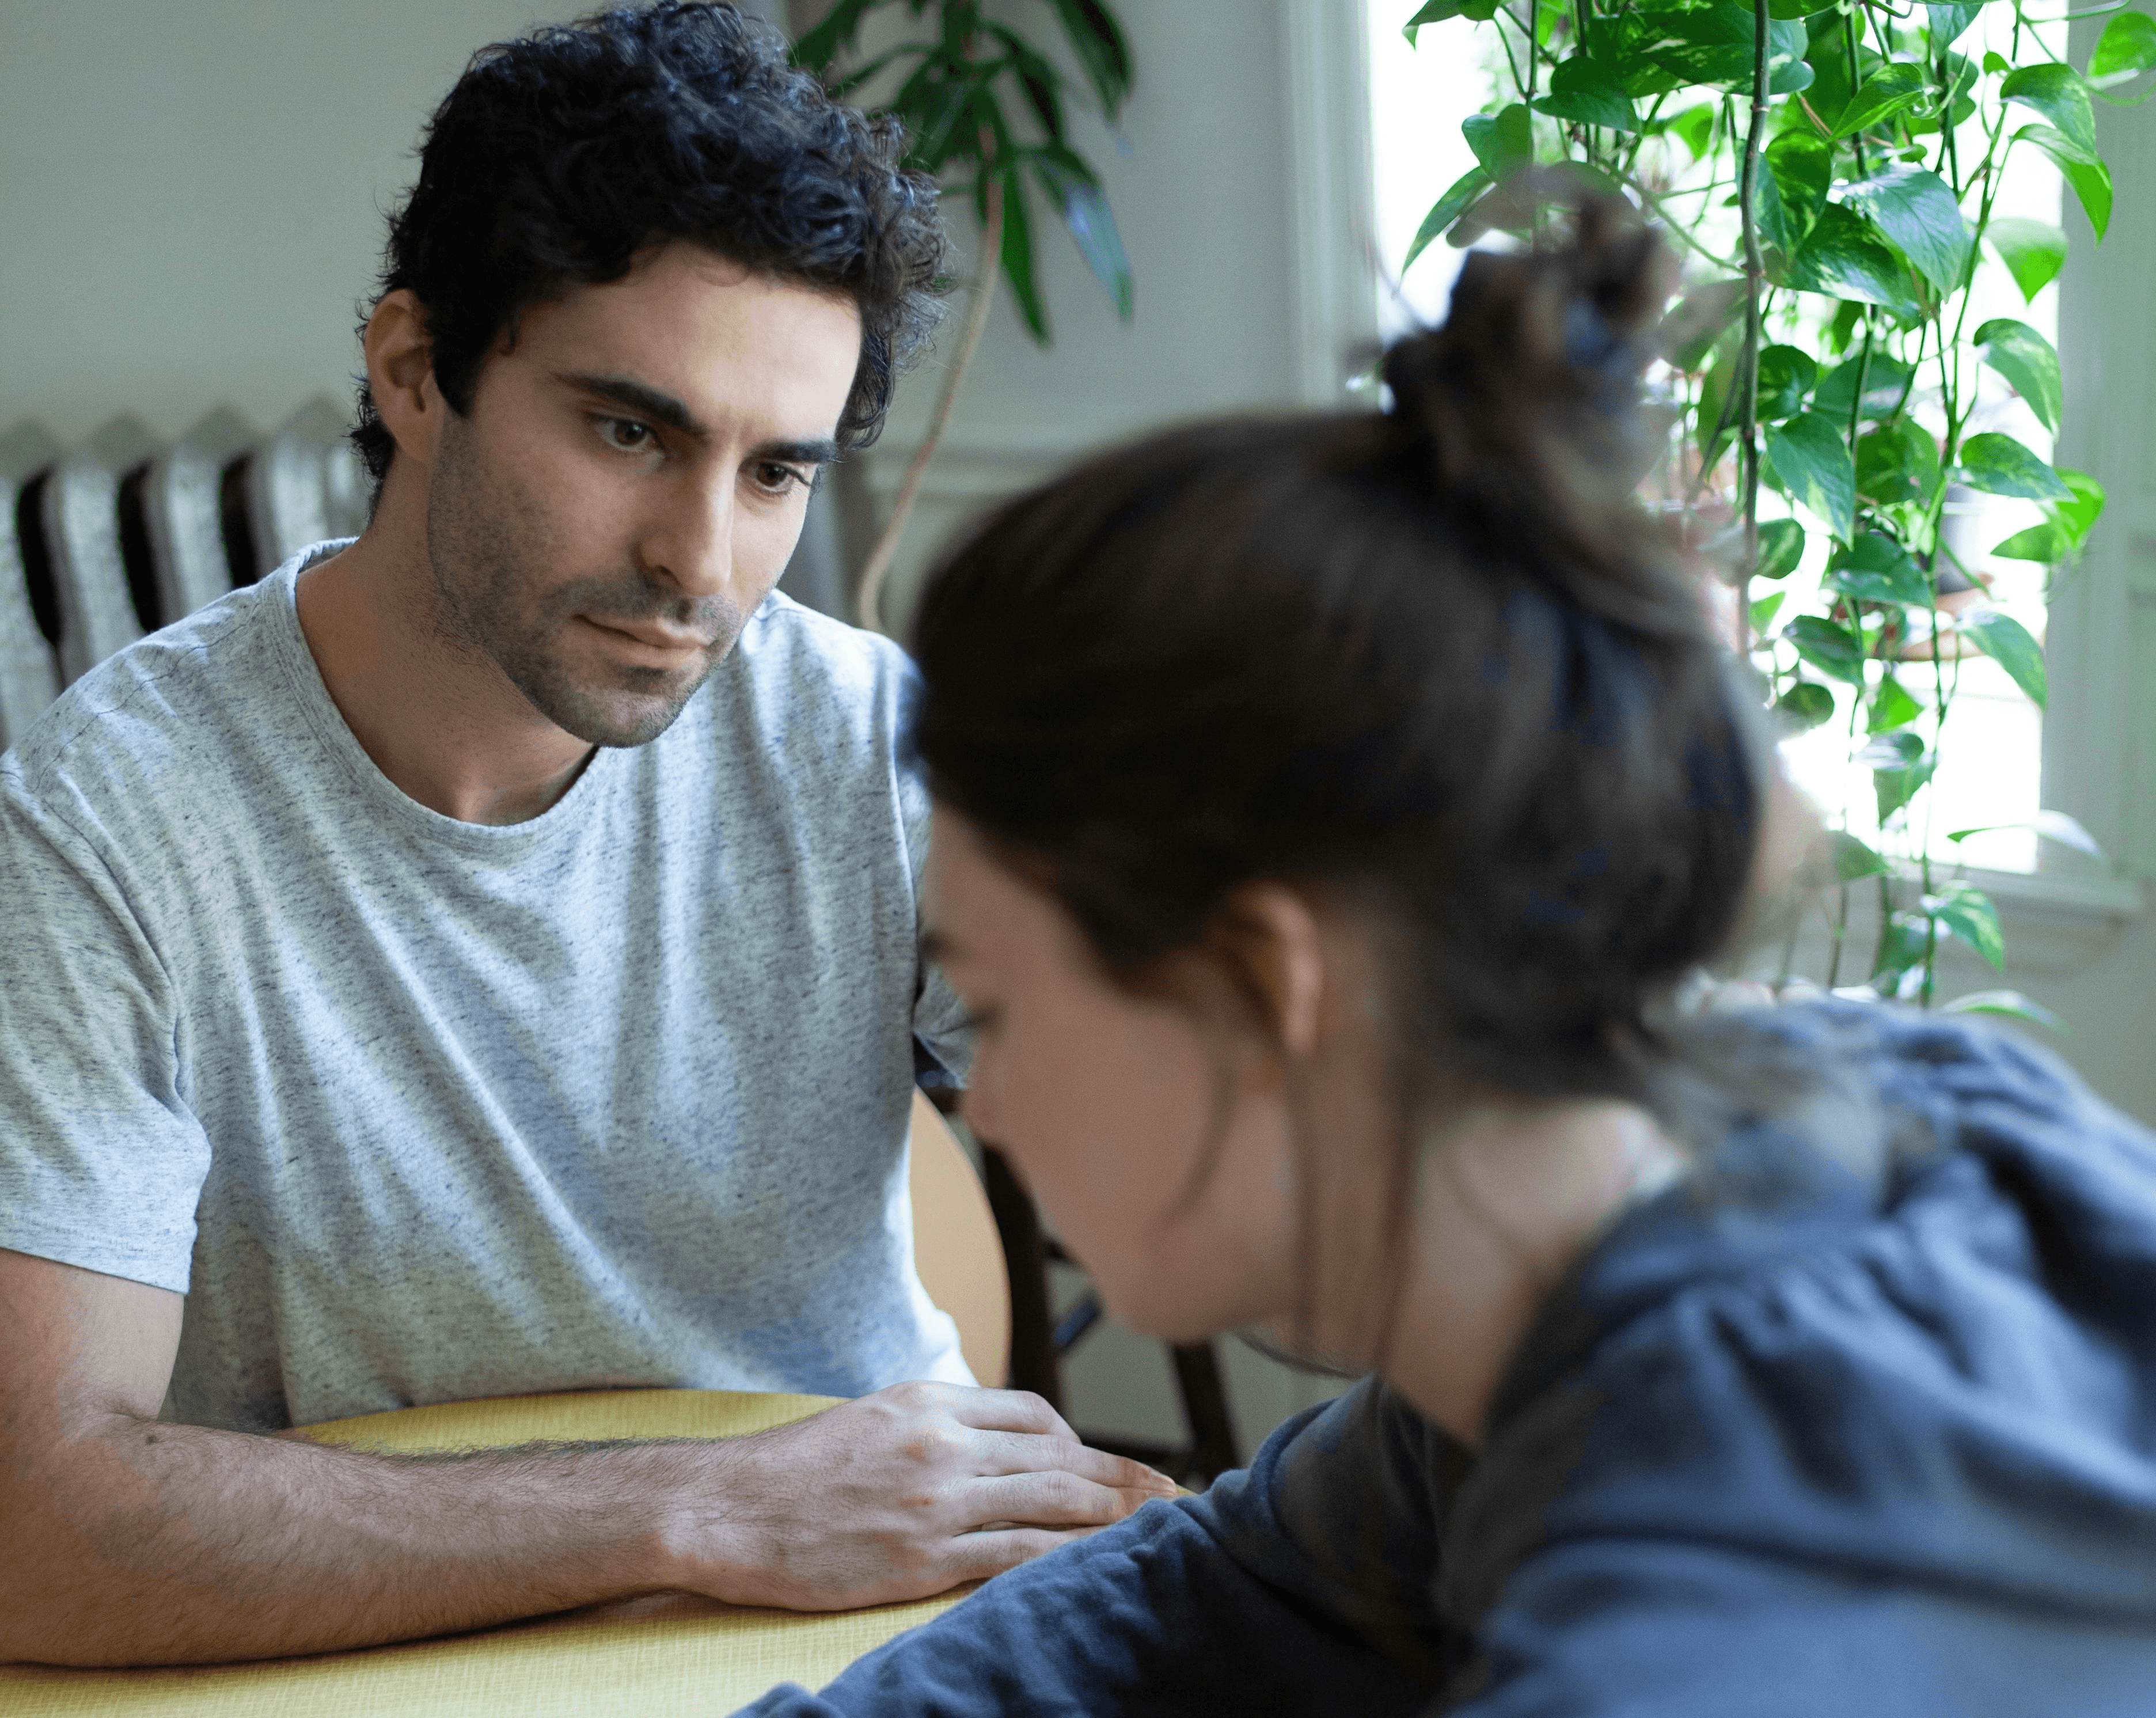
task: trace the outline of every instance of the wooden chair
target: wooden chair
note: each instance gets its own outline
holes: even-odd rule
[[[0,750],[13,744],[62,688],[57,654],[58,619],[52,604],[49,567],[45,562],[40,478],[59,458],[62,450],[52,437],[35,424],[23,424],[0,436]]]
[[[910,1180],[916,1270],[932,1301],[957,1323],[964,1357],[979,1383],[1001,1386],[1009,1376],[1012,1347],[1012,1302],[1004,1245],[983,1186],[958,1139],[926,1095],[916,1091],[911,1105]]]

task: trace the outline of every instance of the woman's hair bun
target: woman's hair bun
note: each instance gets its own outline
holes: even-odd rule
[[[1400,340],[1386,352],[1381,373],[1391,396],[1389,414],[1414,447],[1427,449],[1426,471],[1441,491],[1513,516],[1549,520],[1629,494],[1661,450],[1638,410],[1640,375],[1655,352],[1654,332],[1675,275],[1661,239],[1629,203],[1616,196],[1588,192],[1563,167],[1524,170],[1498,190],[1492,220],[1537,229],[1534,243],[1516,252],[1473,250],[1464,260],[1443,325]]]

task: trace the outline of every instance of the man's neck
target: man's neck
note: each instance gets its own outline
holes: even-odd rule
[[[415,801],[444,815],[475,824],[509,825],[536,817],[567,792],[595,748],[542,716],[490,660],[459,641],[440,614],[438,592],[426,548],[424,494],[393,471],[373,518],[361,539],[300,576],[297,597],[300,625],[331,697],[358,743],[388,779]]]

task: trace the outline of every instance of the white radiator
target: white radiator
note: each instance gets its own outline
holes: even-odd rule
[[[0,437],[0,748],[11,744],[62,688],[110,653],[271,569],[311,541],[357,533],[365,520],[364,474],[344,436],[345,412],[331,400],[317,397],[265,438],[229,407],[214,409],[177,440],[163,445],[131,414],[115,418],[77,449],[65,450],[36,424],[21,424]]]

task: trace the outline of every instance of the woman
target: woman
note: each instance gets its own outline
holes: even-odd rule
[[[2156,1709],[2156,1144],[2018,1040],[1957,1021],[1831,1000],[1686,1018],[1673,998],[1743,918],[1771,768],[1748,687],[1708,636],[1669,538],[1630,499],[1642,445],[1631,408],[1665,280],[1652,236],[1620,207],[1589,206],[1565,249],[1469,258],[1446,326],[1387,355],[1388,413],[1212,423],[1117,451],[1002,508],[939,568],[921,614],[921,748],[939,804],[928,900],[946,970],[980,1016],[970,1116],[1011,1155],[1122,1321],[1174,1340],[1252,1326],[1368,1377],[1271,1438],[1251,1468],[998,1579],[944,1618],[858,1664],[819,1698],[779,1690],[767,1713],[1383,1712],[1708,1715],[2145,1714]]]

